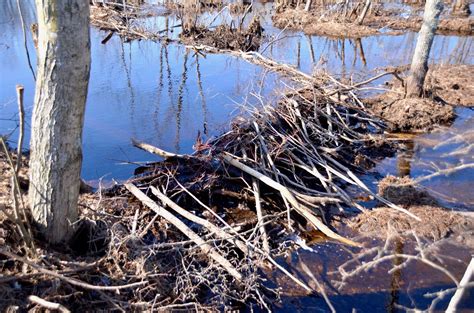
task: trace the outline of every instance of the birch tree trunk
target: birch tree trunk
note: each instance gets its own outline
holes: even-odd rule
[[[82,162],[82,131],[90,68],[89,9],[89,1],[81,0],[36,0],[38,19],[38,76],[36,82],[35,104],[32,119],[29,200],[33,217],[41,232],[50,243],[57,243],[69,239],[73,230],[72,224],[78,219],[77,205],[80,183],[80,174]]]
[[[410,69],[410,73],[407,82],[407,97],[421,97],[423,90],[423,86],[428,68],[428,62],[429,56],[436,30],[439,21],[439,17],[443,9],[443,4],[442,0],[426,0],[425,9],[423,19],[423,23],[419,33]]]

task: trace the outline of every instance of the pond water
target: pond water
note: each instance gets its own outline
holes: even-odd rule
[[[221,54],[202,57],[178,44],[165,45],[148,41],[134,41],[127,44],[115,35],[106,45],[99,42],[108,34],[91,27],[92,63],[83,139],[84,158],[82,176],[91,182],[102,177],[106,180],[127,178],[132,174],[134,166],[128,163],[157,160],[153,156],[132,147],[130,143],[131,138],[142,140],[170,151],[185,153],[192,152],[192,146],[199,131],[207,138],[224,131],[232,117],[240,111],[240,104],[257,102],[249,95],[251,91],[264,95],[266,101],[271,102],[283,87],[279,77],[240,59]],[[373,74],[377,69],[390,65],[408,64],[414,48],[416,34],[410,33],[398,36],[378,36],[352,40],[337,40],[314,36],[306,36],[297,32],[281,31],[271,26],[272,3],[256,3],[247,20],[254,14],[259,14],[269,38],[261,47],[261,53],[277,60],[291,64],[308,73],[319,68],[328,70],[335,75],[358,79]],[[25,85],[25,103],[27,110],[27,120],[31,119],[31,112],[34,94],[34,82],[29,68],[23,43],[23,34],[16,1],[6,0],[0,8],[0,24],[3,30],[0,34],[0,134],[12,134],[9,141],[13,146],[16,140],[17,112],[15,84]],[[473,63],[472,37],[437,36],[432,51],[432,62]],[[155,30],[179,23],[175,16],[152,16],[143,21],[145,26]],[[21,1],[27,27],[36,19],[33,1]],[[33,68],[35,68],[35,52],[29,31],[26,36]],[[237,17],[224,12],[215,20],[214,25]],[[201,21],[211,21],[218,11],[205,13],[200,17]],[[180,30],[178,26],[169,37],[176,38]],[[27,126],[26,143],[29,139],[29,122]]]
[[[474,207],[474,193],[472,189],[472,183],[474,179],[474,168],[467,165],[474,162],[474,110],[470,108],[458,108],[456,112],[458,117],[452,126],[448,128],[440,128],[429,134],[414,136],[404,135],[403,148],[394,158],[387,158],[380,162],[374,170],[382,175],[410,176],[416,179],[420,179],[434,173],[441,173],[429,179],[420,181],[421,185],[444,205],[455,209],[472,211]],[[458,168],[458,170],[446,172],[442,170]]]

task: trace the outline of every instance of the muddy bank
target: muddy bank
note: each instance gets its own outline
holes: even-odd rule
[[[392,209],[387,207],[378,207],[370,211],[366,211],[349,220],[347,225],[351,228],[357,231],[365,234],[369,233],[383,238],[391,233],[403,236],[411,232],[415,232],[419,237],[430,240],[436,241],[449,237],[453,237],[455,241],[462,241],[474,235],[474,214],[467,215],[441,207],[437,200],[430,195],[427,191],[416,185],[415,181],[407,177],[398,178],[393,176],[388,176],[378,182],[378,191],[379,195],[392,202],[406,208],[420,219],[419,221],[409,217],[400,215]],[[473,248],[474,241],[470,240],[469,246]]]
[[[474,107],[474,65],[442,65],[440,66],[432,66],[429,70],[425,82],[424,87],[428,94],[434,97],[442,99],[445,102],[455,106],[461,106]]]
[[[390,15],[388,16],[369,16],[366,20],[365,25],[379,29],[386,27],[387,28],[395,30],[419,32],[423,21],[422,16],[411,16],[407,18],[399,16]],[[474,18],[470,17],[453,17],[442,17],[439,22],[436,32],[436,34],[445,35],[454,35],[469,36],[474,34]]]
[[[450,105],[439,103],[430,99],[413,98],[401,99],[399,95],[392,93],[389,95],[385,94],[371,99],[367,101],[368,106],[373,113],[386,121],[390,131],[397,132],[409,132],[420,131],[424,132],[432,130],[436,127],[442,125],[448,125],[454,121],[455,117],[454,110]]]
[[[343,10],[343,8],[326,8],[318,6],[314,6],[312,10],[308,12],[301,9],[288,7],[280,9],[273,15],[272,19],[274,26],[283,29],[299,30],[309,35],[316,35],[340,38],[359,38],[378,34],[395,35],[401,32],[412,31],[417,32],[421,29],[422,17],[416,12],[412,12],[408,18],[406,14],[397,9],[386,9],[381,5],[375,5],[363,19],[361,19],[363,8],[359,6],[349,9]],[[470,17],[448,16],[443,16],[440,21],[437,30],[437,34],[452,35],[470,35],[474,33],[474,18]]]
[[[404,98],[405,91],[399,79],[395,79],[385,84],[391,88],[391,91],[366,99],[367,104],[370,110],[376,115],[387,121],[391,131],[411,132],[412,131],[429,131],[440,125],[449,125],[454,120],[455,116],[453,106],[474,106],[474,86],[471,78],[474,74],[474,66],[470,65],[446,65],[438,66],[434,65],[429,68],[424,85],[424,98]],[[406,70],[409,67],[401,68],[397,72]],[[403,75],[407,75],[407,71],[401,74],[403,80]]]
[[[277,12],[272,16],[273,26],[283,29],[296,30],[302,31],[306,34],[324,36],[335,38],[360,38],[362,37],[376,35],[380,33],[378,29],[348,21],[339,21],[330,17],[322,17],[322,15],[316,12],[308,12],[297,9],[286,9],[282,12]]]

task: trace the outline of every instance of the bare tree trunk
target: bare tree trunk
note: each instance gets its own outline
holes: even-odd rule
[[[89,9],[89,1],[79,0],[36,0],[38,19],[38,75],[36,83],[35,104],[32,120],[29,199],[33,217],[46,239],[52,243],[57,243],[68,239],[74,230],[71,224],[78,220],[77,203],[80,185],[80,174],[82,162],[82,130],[90,68]]]
[[[306,12],[309,12],[311,8],[312,4],[312,0],[306,0],[305,9]]]
[[[371,0],[366,0],[365,4],[361,13],[361,14],[357,20],[357,25],[361,25],[363,22],[367,14],[369,8],[371,4]]]
[[[423,86],[428,68],[428,62],[429,56],[436,30],[439,21],[439,17],[443,9],[443,4],[442,0],[428,0],[426,1],[422,27],[419,32],[415,51],[413,57],[409,76],[407,80],[407,97],[421,97],[423,90]]]

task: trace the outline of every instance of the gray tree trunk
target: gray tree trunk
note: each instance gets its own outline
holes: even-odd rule
[[[366,0],[366,1],[360,16],[358,18],[356,23],[358,24],[356,25],[361,25],[363,22],[366,16],[368,11],[371,4],[371,0]]]
[[[425,9],[423,19],[423,23],[419,33],[410,69],[410,73],[407,82],[407,97],[421,97],[423,90],[423,86],[428,68],[428,62],[429,56],[436,30],[439,21],[439,17],[443,9],[443,4],[442,0],[426,0]]]
[[[312,4],[312,0],[306,0],[305,9],[303,9],[307,12],[309,12],[311,8]]]
[[[90,68],[89,9],[89,1],[81,0],[36,0],[38,19],[38,76],[36,82],[35,104],[32,119],[29,200],[34,220],[47,240],[53,244],[69,239],[73,229],[72,225],[78,218],[77,203],[80,184],[80,174],[82,162],[82,130]]]

